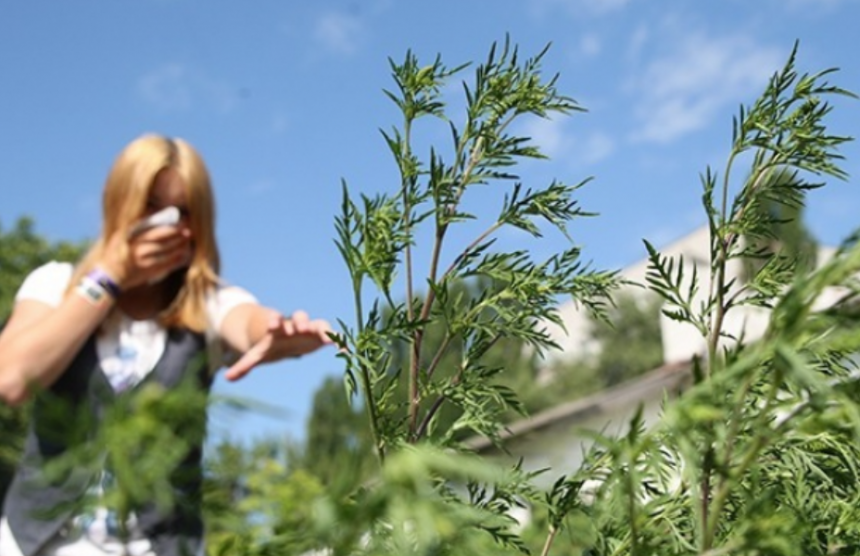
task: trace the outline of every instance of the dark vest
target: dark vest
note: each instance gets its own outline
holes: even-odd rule
[[[73,449],[85,448],[96,432],[102,415],[122,396],[115,395],[99,364],[94,337],[91,337],[62,376],[46,391],[38,394],[33,405],[33,414],[22,460],[5,498],[4,511],[14,537],[24,556],[32,556],[64,528],[81,507],[82,500],[95,479],[94,467],[81,468],[69,467],[49,475],[45,470],[57,458]],[[203,433],[205,426],[205,404],[193,413],[199,435],[195,433],[189,453],[169,477],[173,492],[173,503],[168,511],[152,503],[134,509],[138,523],[158,556],[194,556],[201,546],[203,529],[200,505],[202,474],[201,465]],[[169,330],[164,354],[151,372],[133,391],[153,383],[172,389],[191,386],[197,392],[207,393],[212,382],[206,358],[206,343],[203,335],[181,330]],[[163,448],[156,445],[145,448],[157,451]]]

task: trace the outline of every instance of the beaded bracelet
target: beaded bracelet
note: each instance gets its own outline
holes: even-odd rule
[[[119,297],[121,291],[118,285],[109,274],[99,268],[96,267],[89,272],[86,276],[86,278],[99,285],[109,294],[115,299]]]

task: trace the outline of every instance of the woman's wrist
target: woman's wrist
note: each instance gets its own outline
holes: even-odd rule
[[[117,299],[120,295],[122,291],[120,285],[111,273],[100,266],[96,266],[86,274],[85,279],[99,286],[114,299]]]
[[[90,304],[97,307],[113,304],[116,300],[119,294],[119,290],[115,283],[102,271],[95,269],[81,278],[81,280],[76,287],[75,293]]]
[[[101,260],[95,264],[90,273],[98,273],[97,279],[103,279],[108,283],[104,284],[110,293],[116,292],[115,298],[126,289],[126,277],[121,266],[116,264],[111,264],[111,260]]]

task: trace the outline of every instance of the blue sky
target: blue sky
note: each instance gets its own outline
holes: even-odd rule
[[[287,312],[301,307],[315,316],[354,322],[348,275],[335,247],[333,223],[340,206],[341,178],[354,190],[372,194],[395,190],[398,176],[378,129],[399,124],[399,115],[381,90],[393,87],[387,59],[401,60],[410,48],[427,64],[439,53],[448,66],[484,59],[491,44],[509,35],[525,56],[553,43],[543,65],[546,74],[560,73],[559,88],[589,110],[569,118],[526,122],[519,130],[531,136],[553,159],[517,168],[525,184],[539,187],[554,178],[570,182],[596,177],[581,193],[582,206],[601,215],[575,223],[572,236],[597,268],[621,268],[643,257],[642,238],[662,245],[703,224],[698,175],[710,163],[719,169],[729,148],[731,117],[761,91],[769,75],[783,64],[795,40],[800,40],[799,69],[842,68],[830,81],[860,93],[860,61],[856,55],[860,0],[436,0],[299,1],[147,0],[3,1],[0,10],[0,221],[6,228],[22,214],[35,217],[38,231],[53,239],[91,239],[99,227],[99,194],[107,169],[121,146],[148,130],[186,138],[201,150],[213,174],[219,206],[218,228],[226,278],[251,290],[262,302]],[[326,375],[342,373],[342,366],[331,351],[260,369],[238,384],[216,383],[217,392],[254,398],[283,409],[284,419],[222,413],[214,419],[217,432],[243,438],[283,433],[300,438],[314,390]],[[854,180],[833,183],[809,198],[808,225],[821,242],[835,244],[859,224],[860,193]],[[830,123],[837,134],[856,135],[860,118],[858,101],[839,101]],[[844,147],[845,169],[856,177],[860,156],[856,143]],[[532,251],[547,255],[565,247],[565,239],[550,235]],[[452,107],[462,106],[456,85],[445,93]],[[520,247],[525,238],[508,233],[506,247]],[[497,202],[491,193],[472,205]]]

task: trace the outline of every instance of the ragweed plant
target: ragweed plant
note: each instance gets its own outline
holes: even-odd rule
[[[544,78],[540,69],[546,50],[524,60],[507,40],[499,49],[494,45],[485,61],[474,69],[473,79],[461,81],[466,104],[460,124],[445,109],[446,84],[466,69],[466,65],[448,69],[439,58],[425,66],[410,51],[402,63],[390,62],[396,88],[386,93],[402,112],[402,126],[381,132],[400,173],[400,181],[389,193],[355,197],[344,182],[342,213],[336,220],[337,244],[351,276],[355,302],[355,327],[342,323],[341,345],[349,394],[360,393],[370,421],[376,454],[383,467],[389,456],[417,443],[428,443],[441,448],[456,448],[463,432],[495,436],[501,427],[501,413],[519,407],[516,394],[496,381],[505,367],[487,364],[487,355],[501,340],[516,339],[538,353],[557,347],[544,326],[550,322],[562,324],[555,308],[562,295],[599,314],[616,282],[613,272],[594,271],[580,260],[580,248],[574,245],[544,260],[535,260],[526,249],[503,249],[498,232],[508,226],[540,239],[548,226],[566,235],[569,221],[588,214],[579,207],[574,195],[588,180],[572,184],[556,180],[542,187],[526,186],[514,170],[524,160],[545,158],[536,144],[516,132],[527,118],[550,118],[583,110],[573,99],[558,92],[556,77]],[[441,499],[501,516],[519,501],[514,492],[524,492],[525,482],[513,490],[469,486],[463,496],[447,495],[441,480],[436,487]],[[450,148],[431,147],[424,158],[417,152],[415,123],[424,117],[438,123],[450,134]],[[494,217],[468,211],[465,201],[477,188],[490,188],[498,200]],[[516,537],[495,523],[481,527],[502,543],[517,545]],[[392,354],[404,344],[409,354],[405,370],[393,362]],[[444,426],[438,425],[441,410],[452,409],[456,418]],[[435,346],[424,343],[431,326],[442,336]],[[477,288],[477,295],[463,295],[463,282]],[[460,247],[449,247],[454,234]],[[427,268],[426,274],[419,276],[417,268]],[[477,229],[463,242],[463,234]]]
[[[854,95],[824,81],[834,70],[801,75],[796,71],[796,47],[782,70],[773,75],[761,97],[734,119],[731,149],[722,174],[708,169],[702,177],[703,203],[710,231],[710,260],[706,274],[678,259],[664,256],[646,242],[650,263],[647,285],[664,299],[664,315],[698,330],[706,347],[691,363],[695,384],[678,400],[669,404],[656,427],[647,431],[635,421],[622,439],[602,438],[583,471],[556,484],[549,497],[559,507],[581,507],[583,474],[600,480],[594,502],[586,510],[597,533],[586,553],[606,555],[725,554],[856,554],[860,532],[857,517],[860,414],[857,410],[856,355],[860,348],[860,333],[855,314],[860,247],[852,236],[830,260],[812,271],[803,271],[799,257],[778,248],[773,232],[781,221],[766,206],[802,207],[808,193],[828,177],[845,179],[839,147],[851,138],[829,134],[824,121],[832,109],[829,97]],[[727,315],[748,307],[769,311],[768,324],[762,336],[753,342],[727,327]],[[757,260],[746,282],[732,276],[730,264]],[[819,301],[836,293],[840,299],[823,306]],[[553,526],[561,526],[565,515],[556,515]],[[739,178],[736,166],[750,163]]]
[[[453,442],[452,430],[469,429],[482,434],[495,434],[500,409],[516,403],[514,394],[494,384],[493,377],[504,369],[482,367],[482,358],[501,338],[517,338],[539,351],[557,347],[540,323],[560,321],[555,311],[559,295],[571,296],[582,305],[599,312],[614,282],[612,273],[593,271],[581,262],[576,245],[543,261],[534,261],[526,250],[499,249],[497,232],[505,227],[515,227],[540,238],[539,220],[564,232],[571,219],[585,215],[573,195],[586,181],[571,185],[557,180],[542,188],[526,187],[512,170],[521,160],[545,158],[534,143],[513,131],[520,119],[581,111],[578,103],[556,91],[556,78],[546,79],[539,72],[545,51],[523,61],[507,41],[501,49],[493,48],[487,60],[475,69],[473,82],[462,82],[466,101],[464,123],[457,125],[445,112],[443,88],[465,66],[449,69],[439,60],[423,67],[411,52],[402,63],[390,62],[397,89],[387,93],[403,113],[402,127],[382,132],[400,173],[400,183],[392,192],[354,199],[344,183],[343,210],[336,223],[339,247],[352,279],[356,309],[356,327],[344,326],[342,341],[350,393],[360,390],[370,418],[379,459],[398,446],[429,439],[447,446]],[[455,227],[468,221],[472,230],[480,216],[464,210],[464,199],[478,186],[498,190],[498,214],[459,251],[444,257],[446,242]],[[425,161],[415,153],[413,130],[416,120],[431,116],[449,129],[452,143],[450,161],[432,147]],[[462,412],[450,430],[432,433],[434,421],[442,404],[455,404]],[[391,347],[400,342],[408,343],[410,354],[407,371],[402,374],[390,364]],[[425,333],[431,322],[444,327],[443,339],[432,354],[422,350]],[[479,295],[468,299],[456,292],[458,283],[479,280],[489,285]],[[463,345],[462,357],[451,369],[439,369],[440,361],[455,341]],[[400,380],[408,382],[405,419],[391,395]],[[428,274],[418,278],[415,269],[418,256],[427,262]],[[424,228],[432,239],[422,252],[416,239]],[[376,289],[368,304],[368,284]]]

